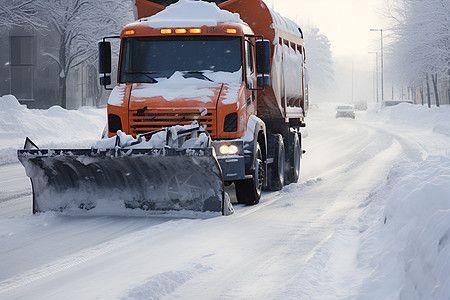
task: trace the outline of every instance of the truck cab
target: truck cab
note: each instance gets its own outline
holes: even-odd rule
[[[176,125],[186,125],[196,121],[207,126],[208,131],[213,139],[234,139],[244,137],[249,115],[256,115],[257,90],[264,87],[257,87],[256,52],[256,38],[250,28],[243,24],[219,23],[215,26],[172,28],[150,28],[143,21],[126,26],[122,31],[118,78],[118,83],[114,88],[108,102],[109,137],[115,135],[118,129],[133,135]]]
[[[297,25],[273,12],[260,0],[196,1],[159,1],[135,0],[139,20],[126,26],[119,36],[121,43],[118,66],[118,79],[108,101],[108,136],[113,137],[119,129],[127,134],[136,135],[177,125],[186,125],[197,122],[205,126],[210,135],[221,170],[225,184],[235,184],[238,203],[255,204],[259,202],[263,186],[278,191],[286,182],[297,182],[299,173],[301,150],[300,127],[304,126],[303,119],[306,113],[305,96],[303,35]],[[106,86],[111,82],[110,46],[106,38],[100,44],[99,70],[101,83]]]

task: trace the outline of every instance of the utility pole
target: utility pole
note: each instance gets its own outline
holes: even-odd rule
[[[381,51],[381,99],[383,103],[384,101],[384,77],[383,70],[384,66],[383,57],[383,29],[370,29],[370,31],[380,31]]]
[[[354,101],[354,63],[352,59],[352,78],[351,93],[351,102],[353,105]]]
[[[392,82],[392,100],[394,100],[394,82]]]
[[[369,54],[376,54],[376,59],[375,66],[376,72],[375,70],[376,76],[376,101],[378,104],[379,100],[379,67],[378,63],[379,59],[378,56],[378,52],[369,52]]]

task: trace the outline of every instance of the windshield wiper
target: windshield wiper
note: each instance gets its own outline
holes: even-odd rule
[[[158,83],[158,81],[154,78],[149,75],[150,74],[154,74],[158,72],[125,72],[125,74],[130,74],[134,75],[136,74],[143,75],[147,77],[153,81],[150,83]]]
[[[207,79],[207,80],[212,82],[214,80],[212,80],[205,75],[203,73],[205,72],[197,71],[183,71],[185,72],[181,72],[185,75],[193,74],[196,75],[200,75],[202,78]]]

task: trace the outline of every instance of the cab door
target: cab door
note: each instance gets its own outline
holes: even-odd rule
[[[255,39],[252,37],[246,37],[244,41],[244,50],[245,72],[245,77],[246,91],[245,91],[247,111],[247,117],[253,114],[256,115],[257,112],[256,107],[256,99],[257,91],[256,93],[257,85],[257,79],[255,67]]]

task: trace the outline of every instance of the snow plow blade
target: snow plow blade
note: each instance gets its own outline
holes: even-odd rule
[[[224,189],[221,169],[211,148],[194,149],[190,148],[178,150],[169,148],[153,149],[116,149],[107,150],[91,149],[35,149],[18,150],[18,157],[31,180],[33,191],[33,212],[60,211],[103,209],[110,211],[117,207],[146,211],[151,215],[155,212],[168,213],[176,211],[212,212],[224,215],[232,214],[233,210]]]

